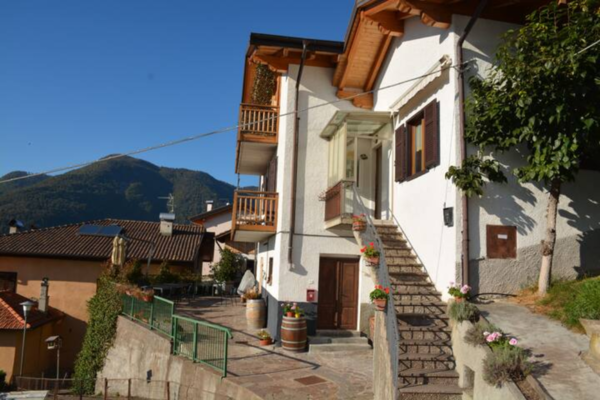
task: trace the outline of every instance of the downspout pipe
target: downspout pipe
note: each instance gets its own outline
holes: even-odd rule
[[[300,117],[298,113],[299,107],[299,92],[304,66],[308,51],[309,41],[305,40],[303,43],[303,47],[296,83],[295,91],[294,114],[295,118],[294,122],[293,145],[292,172],[292,189],[290,205],[290,225],[288,245],[288,263],[291,267],[293,263],[293,243],[295,232],[296,206],[297,179],[298,163],[298,153],[299,127]]]
[[[466,39],[488,3],[488,0],[481,0],[478,4],[476,9],[465,27],[463,32],[457,41],[456,52],[456,63],[458,67],[458,79],[459,123],[460,164],[462,166],[467,156],[467,144],[465,138],[465,92],[464,73],[463,46]],[[463,193],[461,197],[462,232],[461,233],[461,257],[462,285],[469,285],[469,277],[470,273],[469,268],[469,255],[470,251],[469,236],[469,204],[468,197]]]

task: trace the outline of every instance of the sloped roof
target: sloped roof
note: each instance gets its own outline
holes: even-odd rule
[[[0,292],[0,331],[5,329],[14,330],[23,329],[24,322],[23,308],[20,303],[31,300],[14,292]],[[39,311],[35,305],[29,312],[27,320],[27,328],[34,328],[62,317],[63,313],[50,307],[47,314]]]
[[[84,235],[78,233],[81,226],[91,224],[104,226],[115,225],[122,227],[121,233],[130,239],[127,243],[127,258],[147,259],[151,247],[150,242],[156,245],[152,260],[185,263],[194,263],[204,239],[206,243],[212,241],[214,235],[204,231],[200,225],[173,224],[173,234],[170,236],[160,235],[160,222],[111,219],[99,220],[33,230],[0,236],[0,255],[96,260],[106,260],[112,255],[113,237],[103,237]]]
[[[189,218],[190,221],[197,224],[200,224],[209,219],[215,217],[224,213],[231,213],[233,206],[232,204],[228,204],[223,206],[218,207],[211,210],[194,216]]]

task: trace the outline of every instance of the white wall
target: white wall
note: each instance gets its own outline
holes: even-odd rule
[[[449,282],[455,280],[456,244],[456,227],[444,227],[442,211],[444,207],[455,207],[456,189],[444,176],[449,166],[456,163],[456,128],[455,81],[453,73],[449,70],[412,100],[400,109],[395,121],[394,129],[403,124],[431,101],[435,99],[439,100],[440,120],[440,165],[432,169],[427,173],[412,180],[393,184],[393,211],[395,216],[439,290],[444,291]],[[425,26],[416,17],[405,21],[405,36],[394,40],[382,69],[375,89],[423,75],[445,54],[453,58],[455,37],[451,31]],[[390,111],[392,106],[415,82],[411,81],[395,87],[376,92],[375,101],[375,111]],[[395,148],[395,142],[389,151]]]

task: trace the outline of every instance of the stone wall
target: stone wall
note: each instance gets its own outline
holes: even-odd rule
[[[498,400],[526,400],[514,382],[506,383],[499,387],[492,386],[483,380],[483,360],[492,351],[486,346],[474,346],[467,343],[464,340],[465,333],[474,325],[469,322],[464,322],[460,323],[454,323],[452,334],[452,346],[453,352],[456,362],[456,371],[460,374],[459,385],[464,391],[463,398],[465,400],[475,399]]]
[[[210,400],[233,399],[255,400],[259,398],[248,390],[226,379],[221,379],[221,375],[216,371],[179,356],[171,356],[171,344],[168,338],[144,327],[123,317],[119,317],[115,341],[109,352],[103,369],[98,376],[96,392],[104,392],[104,378],[110,379],[108,393],[113,396],[127,394],[128,379],[135,380],[132,396],[141,398],[161,400],[166,398],[166,381],[170,382],[170,388],[171,398],[182,400],[203,399]],[[140,380],[145,380],[147,385],[139,384]]]

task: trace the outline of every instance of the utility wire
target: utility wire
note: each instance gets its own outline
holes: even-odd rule
[[[575,54],[576,56],[580,54],[597,45],[600,44],[600,40],[597,41],[584,48]]]
[[[248,123],[239,124],[211,131],[170,141],[160,144],[139,149],[123,153],[116,154],[92,161],[77,163],[51,169],[46,171],[8,179],[1,180],[0,184],[12,182],[44,175],[66,171],[120,158],[136,155],[197,140],[203,138],[251,126],[275,119],[295,114],[295,111],[291,111]],[[330,105],[340,103],[372,93],[388,89],[410,82],[432,75],[441,73],[449,69],[458,67],[458,65],[450,65],[431,72],[375,89],[355,94],[342,99],[339,99],[307,107],[298,111],[300,113]],[[467,64],[473,60],[463,63],[463,66]]]

